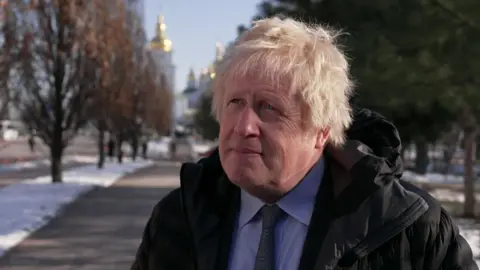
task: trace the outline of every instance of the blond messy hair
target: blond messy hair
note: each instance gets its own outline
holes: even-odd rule
[[[345,56],[335,42],[340,33],[321,26],[310,26],[304,23],[288,18],[273,17],[256,21],[251,29],[245,31],[227,51],[222,61],[217,68],[216,75],[212,88],[212,114],[219,121],[224,100],[225,91],[233,81],[251,76],[259,76],[278,87],[288,80],[287,90],[299,95],[306,105],[309,116],[309,124],[316,128],[330,128],[329,143],[339,147],[345,142],[345,131],[350,125],[352,121],[349,99],[352,93],[352,82],[349,76],[349,65]]]

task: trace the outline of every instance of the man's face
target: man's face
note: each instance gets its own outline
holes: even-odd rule
[[[304,105],[296,95],[289,94],[285,89],[274,88],[258,80],[246,79],[241,82],[230,85],[225,94],[225,98],[221,107],[220,122],[219,148],[222,165],[228,177],[233,183],[246,190],[265,189],[286,189],[287,191],[295,186],[317,159],[328,136],[328,132],[317,131],[307,128],[304,120],[306,111]]]

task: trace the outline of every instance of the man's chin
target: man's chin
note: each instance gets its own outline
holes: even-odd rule
[[[259,178],[257,173],[256,175],[254,172],[255,171],[237,169],[239,170],[232,170],[231,173],[226,172],[231,182],[240,187],[243,188],[259,185],[257,184]]]

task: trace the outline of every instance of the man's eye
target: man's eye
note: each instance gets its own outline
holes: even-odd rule
[[[233,104],[241,104],[242,100],[241,102],[241,99],[231,99],[228,103],[228,105]]]
[[[262,103],[261,107],[262,109],[271,110],[275,110],[275,106],[274,108],[271,104],[265,102],[263,103]]]

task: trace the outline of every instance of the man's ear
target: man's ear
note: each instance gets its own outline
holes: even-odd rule
[[[322,129],[317,132],[316,142],[315,144],[315,148],[319,149],[323,149],[324,148],[329,137],[329,135],[330,129]]]

